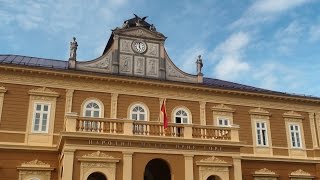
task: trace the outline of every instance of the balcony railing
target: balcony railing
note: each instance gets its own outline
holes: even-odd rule
[[[163,124],[159,122],[149,121],[139,121],[124,119],[95,118],[78,117],[78,115],[74,113],[68,113],[66,116],[66,123],[65,128],[67,132],[82,132],[123,135],[144,136],[164,137],[168,137],[190,139],[207,139],[211,140],[232,141],[239,142],[239,136],[238,131],[239,127],[235,126],[231,127],[221,127],[209,125],[201,125],[183,124],[169,123],[167,129],[164,129]]]

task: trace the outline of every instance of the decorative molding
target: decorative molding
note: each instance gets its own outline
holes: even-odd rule
[[[98,151],[96,152],[94,152],[90,154],[83,155],[82,157],[85,158],[105,158],[114,159],[114,157],[106,154],[102,152]]]
[[[256,173],[253,174],[260,175],[275,175],[276,173],[266,168],[261,169],[254,172]]]
[[[234,109],[230,107],[225,105],[226,104],[219,104],[217,105],[216,105],[211,108],[213,111],[224,112],[235,112],[235,110]]]
[[[252,109],[248,112],[252,115],[258,115],[267,116],[271,116],[271,113],[270,112],[266,110],[261,108],[262,107],[260,107]]]
[[[43,162],[37,159],[27,162],[21,164],[21,167],[50,167],[50,165]]]
[[[45,87],[40,88],[34,89],[29,90],[29,95],[40,96],[54,97],[58,97],[59,95],[58,93]]]
[[[202,101],[199,101],[200,107],[200,124],[202,125],[206,125],[206,102]]]
[[[311,176],[311,174],[302,170],[303,169],[301,169],[291,172],[291,174],[289,175],[294,176]]]
[[[217,163],[227,163],[227,162],[218,158],[214,156],[213,156],[200,160],[200,162],[204,162]]]
[[[290,118],[299,119],[303,119],[303,116],[300,114],[292,110],[291,111],[285,112],[283,115],[284,118]]]

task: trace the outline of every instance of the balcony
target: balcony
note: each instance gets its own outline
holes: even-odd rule
[[[77,132],[106,134],[139,136],[154,137],[175,138],[199,140],[207,140],[222,141],[239,142],[238,126],[225,127],[221,127],[209,125],[180,124],[173,123],[169,123],[167,129],[164,130],[163,123],[154,121],[139,121],[124,119],[96,118],[92,118],[80,117],[74,113],[68,113],[66,116],[66,123],[65,130],[68,132]]]

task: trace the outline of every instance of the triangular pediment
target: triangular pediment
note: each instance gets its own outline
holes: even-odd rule
[[[160,40],[164,40],[167,38],[162,34],[160,33],[155,31],[151,31],[143,27],[131,27],[133,28],[121,29],[117,29],[112,32],[115,34],[125,36],[137,37],[140,38],[147,38]]]

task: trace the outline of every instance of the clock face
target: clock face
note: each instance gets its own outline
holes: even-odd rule
[[[133,50],[136,52],[140,53],[144,53],[146,51],[147,47],[146,43],[142,41],[134,41],[132,45]]]

